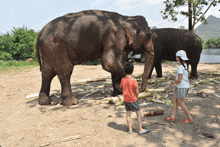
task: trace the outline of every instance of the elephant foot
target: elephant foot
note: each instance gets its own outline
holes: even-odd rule
[[[39,99],[39,104],[42,105],[56,105],[59,103],[57,102],[52,101],[52,99],[46,96],[40,96]]]
[[[67,98],[63,99],[61,104],[65,106],[69,106],[78,104],[79,102],[76,98],[72,97],[73,98]]]
[[[53,100],[44,94],[40,94],[39,97],[39,104],[42,105],[50,105],[52,101]]]
[[[194,80],[198,78],[197,76],[191,76],[188,78]]]
[[[158,76],[157,74],[157,78],[162,78],[164,76],[160,75]]]
[[[122,94],[122,92],[117,91],[119,90],[114,90],[111,95],[112,96],[116,96]]]

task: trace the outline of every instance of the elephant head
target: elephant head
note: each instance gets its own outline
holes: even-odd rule
[[[152,41],[152,34],[148,26],[147,22],[144,17],[140,16],[135,16],[133,17],[128,17],[122,21],[120,21],[120,23],[122,26],[123,27],[128,45],[132,50],[134,54],[141,53],[139,54],[144,54],[145,60],[145,64],[144,71],[142,77],[142,81],[141,88],[138,90],[141,92],[145,91],[147,83],[147,80],[149,76],[150,71],[153,65],[154,57],[154,49]]]

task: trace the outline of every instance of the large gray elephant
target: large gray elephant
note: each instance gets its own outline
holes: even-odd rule
[[[186,51],[187,56],[189,59],[189,64],[191,64],[191,73],[190,78],[194,79],[198,77],[197,74],[197,66],[199,62],[200,58],[200,55],[202,51],[202,45],[200,37],[191,31],[187,30],[176,29],[170,28],[165,28],[161,29],[153,29],[151,30],[153,34],[152,37],[154,48],[155,55],[154,60],[154,64],[149,76],[150,79],[154,67],[155,67],[157,75],[157,77],[162,77],[161,59],[162,60],[176,61],[176,53],[178,50],[182,50]]]
[[[141,53],[145,55],[146,61],[144,71],[142,78],[143,79],[140,91],[144,91],[146,87],[148,77],[153,64],[154,50],[152,40],[152,34],[144,17],[140,16],[124,16],[114,12],[95,10],[88,10],[75,13],[70,13],[53,20],[44,26],[40,32],[36,44],[36,51],[37,59],[40,65],[40,69],[42,73],[42,84],[39,96],[39,104],[44,105],[49,105],[55,103],[49,98],[50,86],[51,82],[55,75],[57,75],[61,84],[61,90],[62,104],[66,106],[77,104],[78,100],[72,95],[70,83],[70,79],[72,72],[74,66],[89,61],[101,58],[103,69],[111,73],[113,89],[113,96],[121,94],[122,90],[120,86],[121,80],[125,75],[123,64],[126,60],[127,56],[130,51],[134,51],[136,53]],[[42,57],[43,63],[41,64],[39,53],[40,52]]]

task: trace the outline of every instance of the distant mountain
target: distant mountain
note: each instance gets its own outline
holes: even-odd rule
[[[206,42],[208,39],[213,38],[218,39],[220,36],[220,18],[218,18],[212,15],[210,15],[207,19],[208,24],[206,25],[202,24],[197,27],[194,32],[198,35]]]

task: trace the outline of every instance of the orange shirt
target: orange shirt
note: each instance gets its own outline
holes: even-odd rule
[[[121,84],[120,85],[123,89],[124,101],[127,102],[133,102],[137,101],[137,98],[135,93],[137,86],[138,88],[138,84],[136,80],[137,79],[134,79],[130,77],[125,77],[121,80]]]

